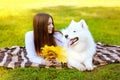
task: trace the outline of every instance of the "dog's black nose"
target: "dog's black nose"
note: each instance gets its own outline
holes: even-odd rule
[[[68,38],[68,35],[65,35],[65,38]]]

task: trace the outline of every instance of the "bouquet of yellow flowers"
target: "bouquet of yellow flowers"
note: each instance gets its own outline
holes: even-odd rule
[[[67,53],[65,49],[65,48],[58,46],[49,46],[45,45],[42,50],[42,52],[41,56],[47,60],[56,59],[60,62],[62,63],[66,63],[67,61],[67,57],[66,59],[67,55]]]

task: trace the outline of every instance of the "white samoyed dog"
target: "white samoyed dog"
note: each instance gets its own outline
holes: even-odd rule
[[[88,29],[88,27],[85,21],[86,20],[80,20],[79,22],[75,22],[73,19],[67,28],[62,30],[63,36],[64,34],[64,39],[66,40],[66,44],[65,47],[67,48],[68,54],[67,58],[68,62],[68,67],[71,68],[75,68],[79,70],[79,71],[92,70],[94,69],[92,68],[94,68],[92,63],[93,57],[94,53],[95,55],[96,50],[96,46],[91,34]]]

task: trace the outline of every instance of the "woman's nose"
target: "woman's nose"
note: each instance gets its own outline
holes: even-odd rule
[[[53,24],[51,24],[50,27],[53,28]]]

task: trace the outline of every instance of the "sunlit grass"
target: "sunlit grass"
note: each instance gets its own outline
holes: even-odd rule
[[[23,12],[20,12],[19,15],[13,15],[1,16],[0,21],[0,32],[1,36],[0,43],[1,43],[0,47],[9,47],[15,45],[24,46],[24,36],[27,31],[32,30],[32,20],[34,15],[39,12],[43,12],[50,13],[53,17],[55,21],[56,28],[60,30],[61,29],[67,27],[73,18],[75,21],[79,21],[81,19],[85,19],[94,38],[96,42],[102,42],[106,44],[113,44],[120,45],[120,25],[119,20],[120,22],[120,15],[119,17],[120,12],[120,8],[118,7],[82,7],[69,6],[56,6],[58,7],[53,7],[38,9],[33,9],[23,10]]]
[[[39,9],[51,7],[61,6],[65,6],[63,5],[68,6],[83,7],[120,7],[120,3],[119,5],[120,1],[118,0],[63,0],[65,1],[59,0],[51,0],[47,1],[43,0],[19,0],[21,1],[17,0],[1,0],[0,3],[0,16],[15,15],[13,16],[18,15],[19,15],[19,12],[23,12],[23,10],[34,9]]]

